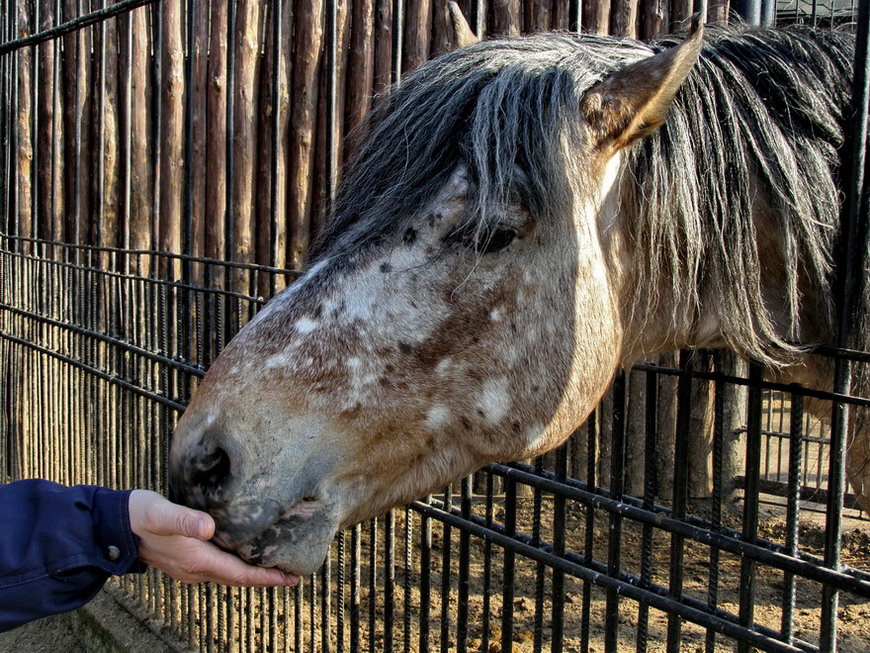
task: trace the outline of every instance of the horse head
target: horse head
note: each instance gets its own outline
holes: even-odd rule
[[[622,149],[662,124],[675,93],[699,55],[701,31],[697,21],[687,41],[657,54],[642,44],[618,44],[609,60],[566,35],[481,43],[448,54],[410,75],[375,111],[366,141],[344,177],[328,226],[313,250],[305,275],[277,296],[230,342],[211,367],[177,427],[171,450],[171,485],[187,504],[209,511],[218,523],[217,542],[252,562],[303,574],[317,570],[336,531],[419,497],[494,461],[528,458],[558,446],[584,420],[606,390],[623,356],[623,319],[620,298],[627,244],[620,234],[619,187]]]

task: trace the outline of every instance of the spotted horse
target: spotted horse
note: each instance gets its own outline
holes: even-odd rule
[[[831,389],[831,365],[797,344],[835,342],[834,261],[840,235],[839,152],[846,140],[854,35],[832,31],[705,27],[695,18],[688,33],[652,44],[592,35],[547,34],[470,44],[423,65],[380,101],[300,279],[275,297],[235,337],[212,365],[175,431],[170,460],[173,495],[215,516],[218,544],[252,562],[303,575],[318,569],[336,532],[457,480],[491,461],[525,459],[558,447],[593,410],[618,370],[663,351],[681,348],[728,348],[766,364],[776,378]],[[870,441],[862,409],[853,415],[847,476],[865,508],[870,507]],[[862,286],[853,317],[858,334],[868,334],[868,287]]]

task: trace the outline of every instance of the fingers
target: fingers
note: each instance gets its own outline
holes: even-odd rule
[[[168,521],[174,521],[174,528],[173,532],[183,536],[196,538],[202,540],[209,540],[214,535],[215,525],[213,518],[207,513],[169,503],[172,515],[168,515]]]
[[[130,510],[131,524],[135,533],[141,537],[144,530],[163,535],[180,535],[208,541],[214,535],[215,525],[213,518],[206,513],[173,503],[157,493],[135,489],[130,496]]]
[[[197,555],[197,570],[191,569],[192,579],[187,582],[211,581],[226,585],[255,587],[288,586],[296,585],[299,581],[299,576],[284,573],[277,569],[257,567],[246,563],[238,557],[222,551],[215,546],[208,543],[203,543],[202,547],[208,547],[208,553],[204,550]]]

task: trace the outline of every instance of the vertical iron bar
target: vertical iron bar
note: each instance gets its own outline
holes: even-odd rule
[[[463,528],[460,532],[459,545],[460,545],[459,556],[458,599],[456,643],[459,653],[464,653],[467,649],[470,582],[470,534]],[[463,519],[470,520],[471,510],[472,477],[464,477],[461,483],[461,511]]]
[[[673,494],[672,499],[672,510],[677,518],[683,518],[686,513],[686,507],[688,487],[688,457],[692,377],[685,373],[678,379],[677,420],[675,438]],[[684,537],[674,533],[671,538],[669,590],[672,599],[679,600],[682,595],[684,570]],[[667,638],[667,653],[678,653],[681,643],[682,618],[672,612],[668,615]],[[683,349],[680,353],[679,368],[687,373],[691,371],[691,354]]]
[[[612,428],[612,437],[610,463],[610,490],[612,498],[621,501],[624,490],[625,448],[625,401],[626,381],[624,373],[620,373],[615,380],[611,390],[613,397]],[[606,595],[605,638],[605,652],[616,653],[618,646],[619,594],[614,590],[607,590]],[[618,576],[621,563],[622,517],[615,513],[611,513],[608,518],[609,525],[608,542],[608,576]]]
[[[513,651],[513,625],[514,617],[513,612],[515,573],[515,553],[510,550],[504,550],[502,601],[502,622],[501,645],[503,651]],[[512,479],[507,479],[505,497],[505,534],[510,537],[516,536],[517,498],[517,488],[516,481]]]
[[[853,307],[858,289],[867,292],[863,284],[870,283],[862,278],[868,255],[867,249],[870,228],[868,224],[867,169],[866,163],[870,109],[870,6],[870,0],[860,0],[858,7],[857,35],[853,79],[852,112],[850,128],[851,138],[845,150],[843,165],[847,198],[842,210],[837,257],[836,283],[839,324],[837,342],[838,347],[854,346],[851,330],[853,326]],[[826,566],[839,569],[841,554],[842,506],[845,489],[845,451],[849,428],[849,406],[835,401],[831,408],[831,442],[830,447],[824,559]],[[837,645],[837,620],[838,592],[826,584],[822,590],[820,649],[835,652]],[[852,381],[852,362],[839,356],[835,361],[834,376],[834,391],[843,394],[850,394]]]
[[[541,653],[543,645],[543,609],[544,601],[546,565],[540,562],[536,564],[535,577],[535,612],[533,626],[533,653]],[[542,513],[542,504],[543,498],[542,491],[539,487],[535,487],[533,493],[533,511],[532,540],[533,546],[539,547],[541,543]],[[535,474],[542,475],[544,467],[543,456],[538,456],[535,460]]]
[[[586,483],[588,488],[594,492],[596,483],[598,420],[598,411],[591,413],[587,421],[587,456]],[[591,594],[592,587],[590,581],[584,580],[581,614],[581,651],[585,653],[590,650]],[[585,506],[584,533],[584,563],[589,567],[593,560],[594,547],[595,509],[591,506]]]
[[[652,510],[658,486],[655,459],[658,434],[657,426],[658,400],[658,379],[654,373],[646,373],[646,387],[644,465],[644,490],[643,505],[645,509]],[[644,524],[641,536],[641,564],[640,569],[641,587],[649,587],[652,575],[652,543],[653,529],[651,525]],[[640,602],[638,609],[638,620],[636,646],[637,653],[645,653],[649,636],[648,630],[649,606]]]
[[[383,649],[384,653],[393,653],[394,635],[395,583],[395,510],[390,510],[385,517],[384,528],[384,570],[385,574],[384,581],[384,634]]]
[[[796,557],[799,537],[799,523],[802,451],[803,445],[802,433],[803,417],[803,396],[795,392],[791,397],[789,446],[788,492],[787,503],[785,553]],[[794,639],[794,617],[796,590],[795,575],[784,571],[782,619],[781,631],[785,642],[791,644]]]
[[[420,653],[428,653],[430,647],[429,640],[429,621],[431,596],[432,534],[432,520],[426,515],[421,516],[420,569],[420,604],[419,627],[419,643],[418,648]],[[431,503],[432,498],[430,494],[424,499],[427,504]]]
[[[481,645],[481,650],[485,651],[489,650],[491,603],[492,571],[492,542],[488,539],[484,542],[483,579],[483,605]],[[492,529],[494,518],[494,475],[490,472],[486,472],[486,499],[485,518],[487,527]]]
[[[743,528],[743,540],[755,544],[757,536],[759,512],[758,508],[761,440],[762,390],[760,386],[763,376],[762,367],[757,363],[751,363],[749,373],[750,380],[746,440],[746,465],[744,495]],[[748,628],[752,626],[754,619],[756,563],[744,557],[741,562],[740,589],[739,624]],[[738,653],[748,653],[751,647],[743,640],[738,643]]]
[[[448,653],[450,646],[449,632],[450,628],[450,603],[452,527],[445,523],[442,527],[442,559],[441,592],[441,612],[440,645],[442,653]],[[452,511],[452,486],[448,486],[444,493],[444,511]]]
[[[565,600],[564,579],[564,573],[553,568],[552,575],[551,600],[552,600],[551,653],[561,653],[563,645],[564,631],[564,604]],[[553,552],[559,556],[564,556],[566,547],[566,526],[567,516],[565,496],[560,493],[555,493],[553,501]],[[555,469],[557,481],[563,482],[567,481],[568,468],[568,442],[557,450]],[[579,434],[575,432],[568,441],[571,442]]]
[[[717,377],[714,385],[713,484],[711,500],[711,524],[714,529],[718,529],[721,525],[721,514],[724,486],[724,456],[726,435],[725,431],[725,392],[724,381]],[[710,611],[715,610],[718,604],[718,590],[720,550],[711,546],[708,583],[707,606]],[[706,653],[714,653],[716,645],[716,632],[708,628],[705,635],[705,647]],[[721,355],[715,357],[714,369],[716,373],[721,373]]]

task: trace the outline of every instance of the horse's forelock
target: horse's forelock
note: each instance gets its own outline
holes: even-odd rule
[[[343,245],[356,249],[387,234],[401,233],[415,215],[436,195],[459,164],[466,165],[474,192],[468,201],[472,220],[485,221],[506,205],[518,201],[527,206],[535,219],[562,213],[568,205],[564,133],[578,124],[578,100],[583,91],[625,59],[636,59],[651,51],[640,43],[600,38],[552,34],[520,39],[487,42],[447,55],[420,68],[382,99],[370,118],[367,137],[346,171],[341,190],[325,228],[311,249],[310,260],[316,260],[326,251]]]

